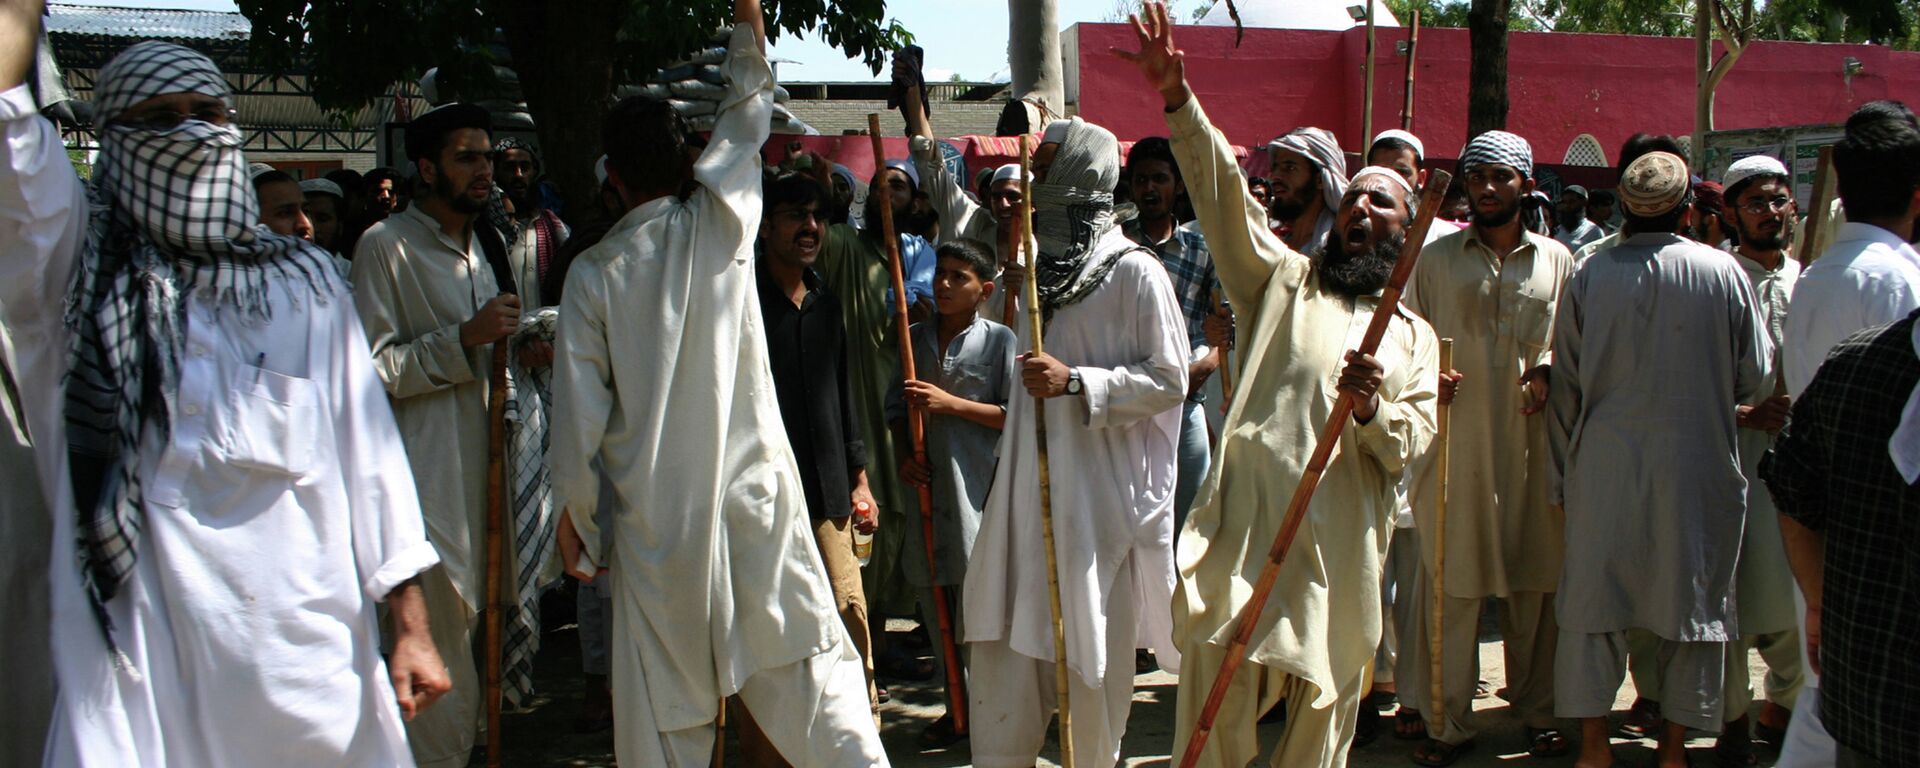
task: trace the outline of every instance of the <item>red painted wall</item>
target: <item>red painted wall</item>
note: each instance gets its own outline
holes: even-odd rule
[[[1510,40],[1508,128],[1533,142],[1537,163],[1559,163],[1578,134],[1593,133],[1612,159],[1620,143],[1637,131],[1687,135],[1693,128],[1693,43],[1692,39],[1556,33],[1512,33]],[[1247,28],[1243,44],[1236,48],[1232,28],[1181,26],[1174,37],[1186,55],[1188,79],[1214,121],[1234,143],[1256,147],[1300,124],[1334,129],[1347,151],[1360,152],[1365,34],[1361,28],[1337,32]],[[1894,98],[1920,105],[1920,54],[1873,46],[1760,41],[1751,45],[1717,91],[1716,127],[1722,130],[1842,122],[1856,106],[1875,99]],[[1166,133],[1161,104],[1130,65],[1110,55],[1110,47],[1136,48],[1131,28],[1116,24],[1079,24],[1069,34],[1078,34],[1079,114],[1111,129],[1124,141]],[[1433,158],[1454,158],[1465,139],[1469,43],[1465,29],[1422,29],[1417,54],[1414,126]],[[1378,29],[1374,130],[1397,127],[1404,93],[1405,59],[1394,50],[1406,29]],[[1842,60],[1849,55],[1862,61],[1865,71],[1849,80],[1842,76]]]

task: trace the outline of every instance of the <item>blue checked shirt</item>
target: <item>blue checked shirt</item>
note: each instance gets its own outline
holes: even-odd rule
[[[1137,219],[1128,221],[1123,226],[1123,232],[1131,240],[1154,251],[1158,255],[1172,280],[1187,323],[1186,331],[1191,351],[1205,345],[1204,320],[1212,312],[1214,292],[1219,286],[1211,255],[1200,232],[1187,226],[1176,227],[1172,236],[1163,242],[1151,242]],[[1200,401],[1200,390],[1195,390],[1188,399]]]

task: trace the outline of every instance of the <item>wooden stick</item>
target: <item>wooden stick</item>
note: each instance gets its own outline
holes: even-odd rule
[[[503,338],[493,344],[488,407],[488,462],[485,535],[485,587],[484,668],[487,745],[486,766],[496,768],[501,765],[503,736],[500,727],[502,702],[502,653],[504,598],[505,537],[504,532],[507,464],[505,457],[505,410],[507,398],[507,368],[510,340]]]
[[[1017,215],[1007,228],[1008,234],[1003,245],[1002,254],[1013,254],[1018,263],[1020,250],[1024,245],[1026,239],[1020,218]],[[1001,290],[1003,306],[1001,323],[1011,329],[1015,323],[1016,296],[1005,283],[1004,270],[1001,282]],[[1022,279],[1023,285],[1027,277],[1023,275]]]
[[[719,768],[725,764],[725,744],[727,721],[728,699],[723,696],[719,701],[711,766],[715,768]]]
[[[1069,667],[1059,585],[1059,570],[1051,508],[1049,455],[1046,435],[1045,398],[1034,397],[1034,406],[1041,523],[1048,571],[1048,586],[1055,653],[1055,678],[1062,768],[1074,767],[1069,694]],[[1024,287],[1033,355],[1044,354],[1044,328],[1037,287],[1036,254],[1029,250],[1029,239],[1024,235],[1032,229],[1030,134],[1020,136],[1021,179],[1022,197],[1020,220],[1022,262],[1027,274]]]
[[[1408,27],[1403,108],[1401,119],[1401,129],[1411,131],[1415,112],[1415,64],[1421,20],[1421,11],[1415,8],[1411,13],[1411,17]]]
[[[1831,169],[1832,155],[1832,145],[1819,147],[1817,162],[1810,201],[1812,206],[1801,241],[1800,253],[1795,254],[1804,268],[1811,265],[1819,256],[1822,249],[1819,240],[1831,224],[1830,215],[1835,177]]]
[[[1198,762],[1234,674],[1242,663],[1256,625],[1273,589],[1288,550],[1303,520],[1316,487],[1353,409],[1353,399],[1343,394],[1337,401],[1291,499],[1282,529],[1278,532],[1251,595],[1235,617],[1236,628],[1180,763],[1181,768],[1193,768]],[[1370,355],[1376,350],[1393,316],[1406,283],[1452,175],[1436,170],[1422,197],[1417,216],[1405,236],[1405,243],[1357,351]]]
[[[968,694],[953,629],[946,588],[940,585],[935,558],[933,504],[930,485],[921,485],[917,487],[921,516],[923,541],[942,649],[946,660],[944,665],[948,699],[948,712],[952,719],[954,734],[968,734]],[[899,343],[903,375],[906,380],[917,379],[910,328],[901,253],[890,200],[879,205],[881,230],[888,257],[895,309],[895,328]],[[924,466],[928,460],[925,432],[925,410],[910,406],[907,419],[914,460]],[[886,162],[878,114],[870,114],[868,120],[877,178],[883,180]]]
[[[1222,395],[1220,407],[1220,411],[1223,416],[1227,415],[1232,399],[1232,390],[1230,348],[1222,347],[1220,351],[1220,361],[1218,371]],[[1214,310],[1217,315],[1224,307],[1220,289],[1217,287],[1212,290],[1212,301]]]
[[[1437,430],[1435,446],[1435,461],[1437,478],[1435,555],[1431,586],[1432,617],[1429,630],[1430,676],[1428,714],[1429,732],[1437,739],[1446,722],[1444,688],[1442,682],[1444,647],[1443,637],[1444,573],[1448,492],[1450,403],[1442,402],[1437,405]],[[1443,375],[1452,371],[1453,339],[1444,337],[1440,340],[1439,365]]]

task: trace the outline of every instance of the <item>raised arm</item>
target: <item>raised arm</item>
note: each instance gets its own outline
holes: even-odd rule
[[[703,242],[737,244],[728,255],[742,260],[749,255],[761,215],[761,150],[770,135],[773,83],[771,68],[765,56],[765,30],[758,0],[736,0],[735,25],[724,67],[729,89],[718,109],[716,123],[707,146],[695,164],[695,178],[704,192],[694,203],[706,209],[701,225]]]
[[[1141,48],[1137,53],[1114,49],[1113,54],[1137,66],[1148,85],[1161,95],[1166,107],[1172,149],[1184,177],[1190,199],[1211,252],[1219,280],[1232,306],[1258,307],[1275,268],[1292,259],[1304,266],[1305,259],[1284,246],[1265,226],[1265,214],[1250,193],[1230,143],[1210,123],[1184,78],[1184,54],[1174,44],[1166,9],[1163,3],[1153,2],[1144,7],[1144,15],[1131,18]]]

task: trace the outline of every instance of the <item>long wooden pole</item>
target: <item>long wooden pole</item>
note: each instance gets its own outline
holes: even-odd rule
[[[1322,430],[1319,439],[1288,506],[1282,529],[1278,532],[1251,595],[1235,617],[1236,628],[1180,763],[1181,768],[1193,768],[1200,758],[1230,684],[1244,660],[1247,646],[1276,582],[1285,556],[1303,520],[1314,492],[1353,409],[1353,399],[1342,394]],[[1403,248],[1357,351],[1371,355],[1380,343],[1398,305],[1400,297],[1452,175],[1436,169],[1422,197],[1417,216],[1405,236]]]
[[[1831,166],[1832,160],[1832,145],[1819,147],[1810,200],[1813,209],[1809,211],[1807,223],[1802,234],[1800,252],[1795,254],[1804,269],[1820,256],[1821,246],[1820,239],[1831,224],[1830,217],[1834,177]]]
[[[924,547],[938,628],[943,651],[949,713],[955,735],[968,734],[968,694],[953,629],[946,589],[940,585],[935,555],[935,529],[930,485],[919,485],[918,492]],[[899,344],[903,377],[907,380],[917,379],[911,336],[901,254],[890,202],[879,204],[881,230],[887,253],[894,300],[895,328]],[[907,419],[914,460],[924,466],[927,462],[924,409],[910,406]],[[870,114],[868,122],[877,179],[884,180],[886,161],[878,114]],[[884,185],[869,194],[886,194]]]
[[[1014,261],[1018,263],[1020,250],[1024,245],[1026,237],[1020,217],[1016,216],[1007,228],[1008,232],[1001,253],[1013,255]],[[1003,308],[1001,323],[1010,329],[1014,327],[1016,307],[1016,294],[1011,290],[1003,273],[1000,283]],[[1022,275],[1023,287],[1027,275]],[[1026,185],[1022,182],[1023,190]]]
[[[1362,145],[1361,151],[1364,155],[1372,139],[1375,85],[1376,53],[1375,0],[1366,0],[1365,28],[1365,51],[1366,59],[1364,69],[1362,129],[1361,141]]]
[[[1075,765],[1071,730],[1069,683],[1069,667],[1061,602],[1054,525],[1051,511],[1049,455],[1046,433],[1045,398],[1034,397],[1040,513],[1047,568],[1049,596],[1055,654],[1055,678],[1062,768],[1071,768]],[[1022,199],[1020,212],[1022,264],[1026,271],[1024,289],[1033,355],[1044,354],[1044,328],[1034,266],[1037,260],[1029,248],[1030,239],[1024,235],[1032,229],[1031,162],[1030,134],[1020,136],[1020,152]]]
[[[1442,401],[1437,407],[1437,430],[1435,446],[1435,464],[1437,480],[1434,569],[1430,583],[1432,614],[1429,629],[1430,675],[1428,719],[1430,733],[1437,739],[1446,721],[1446,705],[1442,680],[1444,651],[1443,628],[1444,585],[1449,477],[1449,442],[1450,404]],[[1444,375],[1452,372],[1453,339],[1443,337],[1440,341],[1439,366]]]
[[[510,340],[502,339],[493,343],[488,408],[488,462],[485,534],[485,586],[484,669],[488,768],[501,766],[503,737],[500,726],[502,702],[502,633],[504,606],[503,570],[505,563],[505,537],[504,532],[507,464],[505,458],[505,409],[507,397],[507,368]]]
[[[1403,107],[1400,126],[1402,130],[1412,131],[1415,108],[1415,67],[1421,19],[1420,9],[1413,9],[1411,13],[1407,43]]]

